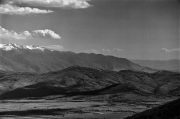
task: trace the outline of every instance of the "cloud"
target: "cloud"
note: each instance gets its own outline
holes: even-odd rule
[[[10,31],[0,26],[0,37],[1,39],[14,40],[20,40],[35,39],[61,39],[60,35],[59,35],[53,31],[48,29],[42,30],[36,30],[29,32],[31,31],[25,31],[18,33],[14,31]]]
[[[125,49],[114,48],[113,50],[117,52],[125,51],[123,50]]]
[[[101,54],[108,55],[112,55],[116,56],[119,55],[123,50],[124,52],[124,49],[115,48],[111,49],[91,49],[84,52],[90,53]]]
[[[32,32],[36,34],[35,35],[37,34],[43,37],[47,37],[57,39],[61,39],[61,38],[58,34],[51,30],[47,29],[43,30],[36,30]]]
[[[100,51],[95,49],[92,49],[86,52],[91,53],[100,54]]]
[[[37,8],[23,7],[19,7],[14,5],[8,4],[3,4],[1,5],[0,6],[0,12],[1,14],[5,14],[14,15],[12,14],[20,15],[35,14],[42,14],[51,13],[54,11],[48,10],[42,10]]]
[[[61,45],[50,45],[46,46],[40,46],[51,50],[64,51],[65,51],[65,48]]]
[[[123,51],[123,49],[115,48],[111,49],[102,49],[102,52],[107,53],[118,53],[122,51]]]
[[[66,8],[71,8],[76,9],[87,8],[91,6],[89,3],[90,0],[9,0],[11,3],[16,4],[25,4],[33,6],[49,7],[53,7]]]
[[[20,33],[19,34],[13,31],[10,31],[4,28],[3,29],[0,25],[0,38],[5,39],[25,39],[30,36],[27,36],[31,34],[27,31]]]
[[[161,49],[167,53],[176,52],[180,52],[180,48],[166,49],[168,48],[163,48]]]
[[[87,8],[91,6],[88,1],[90,0],[4,0],[4,1],[0,6],[0,14],[19,15],[37,14],[45,14],[54,12],[52,10],[48,10],[36,8],[32,8],[32,6],[41,7],[46,7],[50,8],[54,7],[61,8],[67,8],[78,9]],[[24,7],[25,6],[27,7]]]

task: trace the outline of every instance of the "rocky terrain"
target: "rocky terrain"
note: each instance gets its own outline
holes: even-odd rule
[[[1,92],[0,98],[17,98],[38,97],[42,97],[52,95],[92,95],[109,94],[128,93],[132,93],[138,95],[142,95],[171,96],[178,96],[180,92],[180,88],[179,87],[180,83],[179,78],[180,80],[180,74],[178,73],[164,71],[160,71],[155,73],[150,73],[134,71],[126,70],[120,71],[118,72],[114,71],[100,70],[84,67],[74,66],[58,71],[40,74],[32,73],[27,73],[1,72],[0,75],[0,84]]]

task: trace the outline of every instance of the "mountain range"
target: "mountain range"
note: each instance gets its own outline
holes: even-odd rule
[[[162,70],[166,70],[180,72],[180,60],[176,59],[172,59],[174,60],[132,60],[132,62],[139,64],[143,66],[150,67],[154,69]]]
[[[77,53],[61,51],[52,50],[45,47],[35,46],[25,46],[14,44],[1,44],[0,47],[0,70],[6,71],[27,72],[34,72],[43,73],[47,72],[60,70],[68,67],[75,66],[87,67],[99,69],[115,71],[126,70],[144,71],[147,72],[153,72],[157,71],[147,67],[141,66],[128,60],[129,59],[115,57],[113,56],[106,56],[101,54],[97,54],[89,53],[91,54],[85,53]]]
[[[145,96],[180,96],[180,74],[172,72],[161,71],[154,73],[150,73],[135,71],[128,70],[116,71],[111,71],[96,69],[89,68],[85,67],[74,66],[62,70],[40,74],[36,73],[24,73],[6,72],[2,71],[0,74],[0,99],[22,98],[37,97],[41,97],[55,95],[93,95],[116,94],[131,94]]]
[[[124,58],[120,58],[112,56],[106,56],[101,54],[85,53],[77,53],[61,51],[52,50],[45,47],[35,46],[25,46],[13,44],[1,44],[0,47],[0,99],[13,98],[42,97],[46,96],[55,95],[92,95],[117,94],[121,93],[126,94],[132,94],[144,96],[180,96],[180,80],[180,74],[175,72],[159,70],[155,70],[151,68],[142,66],[138,64],[134,63],[129,60]]]

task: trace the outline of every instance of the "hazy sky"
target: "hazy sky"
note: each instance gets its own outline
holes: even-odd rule
[[[31,45],[40,45],[52,47],[61,50],[68,50],[76,52],[89,52],[100,53],[133,59],[157,59],[159,60],[176,59],[180,58],[180,6],[180,2],[177,0],[50,0],[49,4],[46,0],[6,0],[0,7],[0,26],[1,24],[0,33],[0,43],[13,43]]]

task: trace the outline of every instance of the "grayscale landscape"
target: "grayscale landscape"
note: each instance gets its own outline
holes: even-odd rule
[[[179,26],[180,4],[178,0],[0,0],[0,119],[180,119],[180,59]]]
[[[44,118],[82,119],[108,119],[110,118],[115,119],[124,118],[132,115],[163,104],[178,98],[180,91],[179,84],[180,86],[180,73],[176,72],[157,70],[139,65],[132,62],[127,59],[110,56],[106,56],[98,54],[90,54],[82,53],[78,54],[69,52],[52,51],[48,49],[44,49],[43,51],[36,49],[32,50],[13,44],[8,44],[3,47],[15,46],[9,51],[1,50],[4,59],[9,59],[7,64],[1,59],[1,62],[5,63],[0,66],[8,68],[5,70],[0,72],[0,97],[1,101],[0,106],[0,116],[5,118],[8,117],[13,119],[16,118]],[[52,63],[56,63],[54,60],[50,63],[52,59],[57,59],[61,59],[61,62],[66,62],[64,65],[64,69],[59,66],[61,70],[51,71],[54,68]],[[37,64],[45,64],[40,66],[36,65],[35,69],[31,64],[32,60],[27,57],[27,53],[30,58],[36,60]],[[74,64],[72,64],[72,59],[75,59]],[[10,58],[12,51],[14,56]],[[20,66],[16,64],[21,64],[20,68],[15,66]],[[22,66],[26,66],[26,70],[22,71],[25,67]],[[48,73],[43,73],[40,71],[45,71]],[[41,61],[42,57],[46,60]],[[75,60],[79,57],[79,60]],[[20,63],[22,62],[27,64]],[[48,59],[49,55],[50,59]],[[20,59],[22,60],[15,60]],[[45,66],[47,67],[40,67]]]

